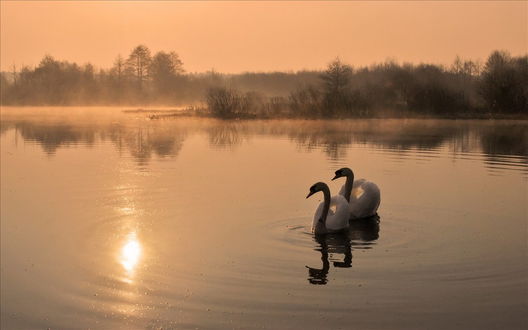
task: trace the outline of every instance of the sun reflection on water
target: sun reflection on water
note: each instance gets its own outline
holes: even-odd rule
[[[120,262],[123,267],[127,272],[129,276],[129,281],[140,259],[142,250],[141,245],[137,238],[136,232],[131,232],[128,237],[121,249]]]

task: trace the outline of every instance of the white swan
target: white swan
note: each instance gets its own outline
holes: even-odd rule
[[[344,196],[338,195],[331,197],[329,188],[324,182],[319,182],[310,187],[310,191],[306,198],[309,197],[317,192],[322,191],[324,195],[324,200],[318,207],[315,213],[312,225],[312,232],[317,235],[335,232],[345,229],[349,227],[349,206]]]
[[[380,190],[375,183],[362,179],[354,181],[354,174],[350,168],[341,168],[335,172],[335,176],[332,180],[342,177],[346,177],[346,181],[339,192],[339,195],[343,196],[349,204],[350,214],[350,218],[355,219],[364,218],[376,215],[380,204]]]

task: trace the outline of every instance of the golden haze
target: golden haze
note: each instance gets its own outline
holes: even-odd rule
[[[110,67],[117,54],[127,55],[134,46],[143,42],[153,50],[173,50],[180,54],[188,72],[201,72],[213,68],[222,72],[316,69],[324,67],[330,59],[339,56],[345,61],[357,65],[366,65],[392,58],[401,61],[449,64],[457,54],[465,58],[484,59],[493,49],[505,49],[516,55],[526,53],[528,36],[528,1],[508,2],[382,2],[191,2],[167,1],[155,2],[97,2],[1,1],[1,68],[8,71],[12,65],[37,65],[44,54],[51,54],[57,58],[82,63],[90,62],[101,67]]]

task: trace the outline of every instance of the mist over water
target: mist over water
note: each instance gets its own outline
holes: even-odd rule
[[[379,119],[351,120],[221,120],[183,117],[149,120],[149,114],[113,108],[2,108],[0,129],[1,175],[1,299],[0,316],[1,328],[207,328],[304,328],[415,329],[526,328],[528,300],[527,231],[528,121]],[[334,195],[344,182],[330,180],[335,169],[349,165],[358,177],[375,181],[381,189],[382,199],[377,221],[354,223],[346,234],[315,238],[310,232],[312,216],[322,196],[305,200],[309,186],[318,181],[327,181]]]

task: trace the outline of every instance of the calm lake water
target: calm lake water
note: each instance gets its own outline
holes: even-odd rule
[[[1,125],[1,329],[56,329],[79,328],[123,329],[261,329],[526,329],[528,325],[528,249],[527,245],[528,163],[528,121],[455,121],[451,120],[227,121],[191,118],[149,120],[146,112],[124,112],[120,109],[44,108],[37,109],[3,108]],[[327,181],[334,195],[345,180],[330,181],[336,169],[349,165],[358,177],[376,182],[383,193],[378,221],[354,223],[348,234],[316,239],[310,232],[311,219],[323,194],[306,199],[309,187],[317,181]]]

